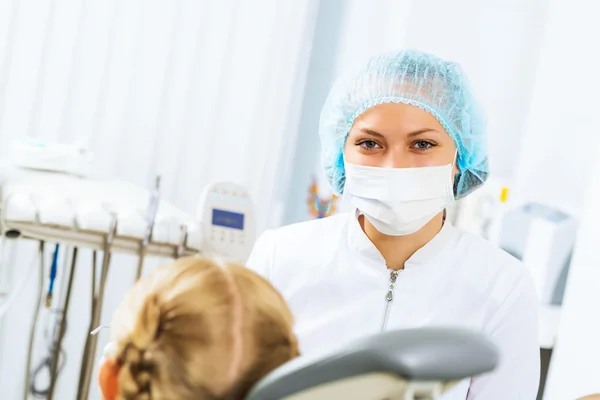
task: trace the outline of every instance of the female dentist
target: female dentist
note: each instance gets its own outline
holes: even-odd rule
[[[265,276],[283,295],[294,313],[301,350],[304,354],[322,351],[383,330],[429,326],[459,326],[475,329],[485,334],[498,345],[501,355],[500,365],[493,373],[462,382],[443,398],[450,400],[481,400],[536,399],[539,380],[540,361],[538,339],[537,297],[529,274],[520,262],[481,238],[454,228],[445,218],[445,208],[456,199],[463,198],[483,184],[488,174],[487,137],[484,114],[475,99],[464,74],[457,64],[418,51],[401,51],[372,58],[358,71],[335,85],[322,111],[320,125],[323,162],[332,187],[355,207],[355,212],[297,224],[264,232],[258,240],[246,266]]]

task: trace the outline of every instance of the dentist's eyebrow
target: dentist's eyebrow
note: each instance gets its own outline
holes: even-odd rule
[[[410,138],[414,137],[419,136],[425,133],[434,132],[438,133],[440,132],[435,129],[429,128],[424,128],[410,133],[406,136]]]
[[[439,131],[435,129],[431,128],[425,128],[412,132],[407,135],[408,138],[411,138],[416,137],[429,132],[434,132],[439,133]],[[385,138],[383,137],[385,136],[380,133],[370,129],[366,128],[361,128],[360,131],[364,134],[380,138]]]
[[[380,138],[384,138],[385,137],[381,134],[375,131],[365,128],[361,128],[360,131],[365,134]]]

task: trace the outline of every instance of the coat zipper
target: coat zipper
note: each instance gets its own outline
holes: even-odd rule
[[[385,330],[387,326],[389,311],[391,307],[391,304],[394,298],[394,290],[399,271],[390,269],[390,277],[389,286],[387,294],[385,298],[385,303],[384,314],[381,328],[381,332]]]

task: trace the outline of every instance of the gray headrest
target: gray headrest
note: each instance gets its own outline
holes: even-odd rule
[[[389,372],[407,380],[426,381],[454,381],[478,375],[493,370],[498,362],[498,353],[495,346],[480,333],[463,329],[438,327],[401,330],[385,332],[355,342],[341,350],[317,356],[303,356],[289,362],[270,373],[253,388],[247,400],[276,400],[321,384],[360,375],[377,372]]]

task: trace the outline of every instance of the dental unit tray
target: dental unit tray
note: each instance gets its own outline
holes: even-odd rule
[[[12,167],[0,170],[0,233],[9,236],[17,236],[51,242],[58,242],[74,246],[102,250],[105,239],[109,233],[113,219],[116,223],[116,234],[110,251],[138,253],[140,244],[146,236],[148,227],[147,211],[150,195],[148,190],[121,181],[98,181],[80,178],[71,175]],[[147,246],[146,255],[173,256],[178,250],[183,255],[195,254],[202,250],[203,236],[200,222],[167,202],[160,201],[152,230],[151,242]]]

